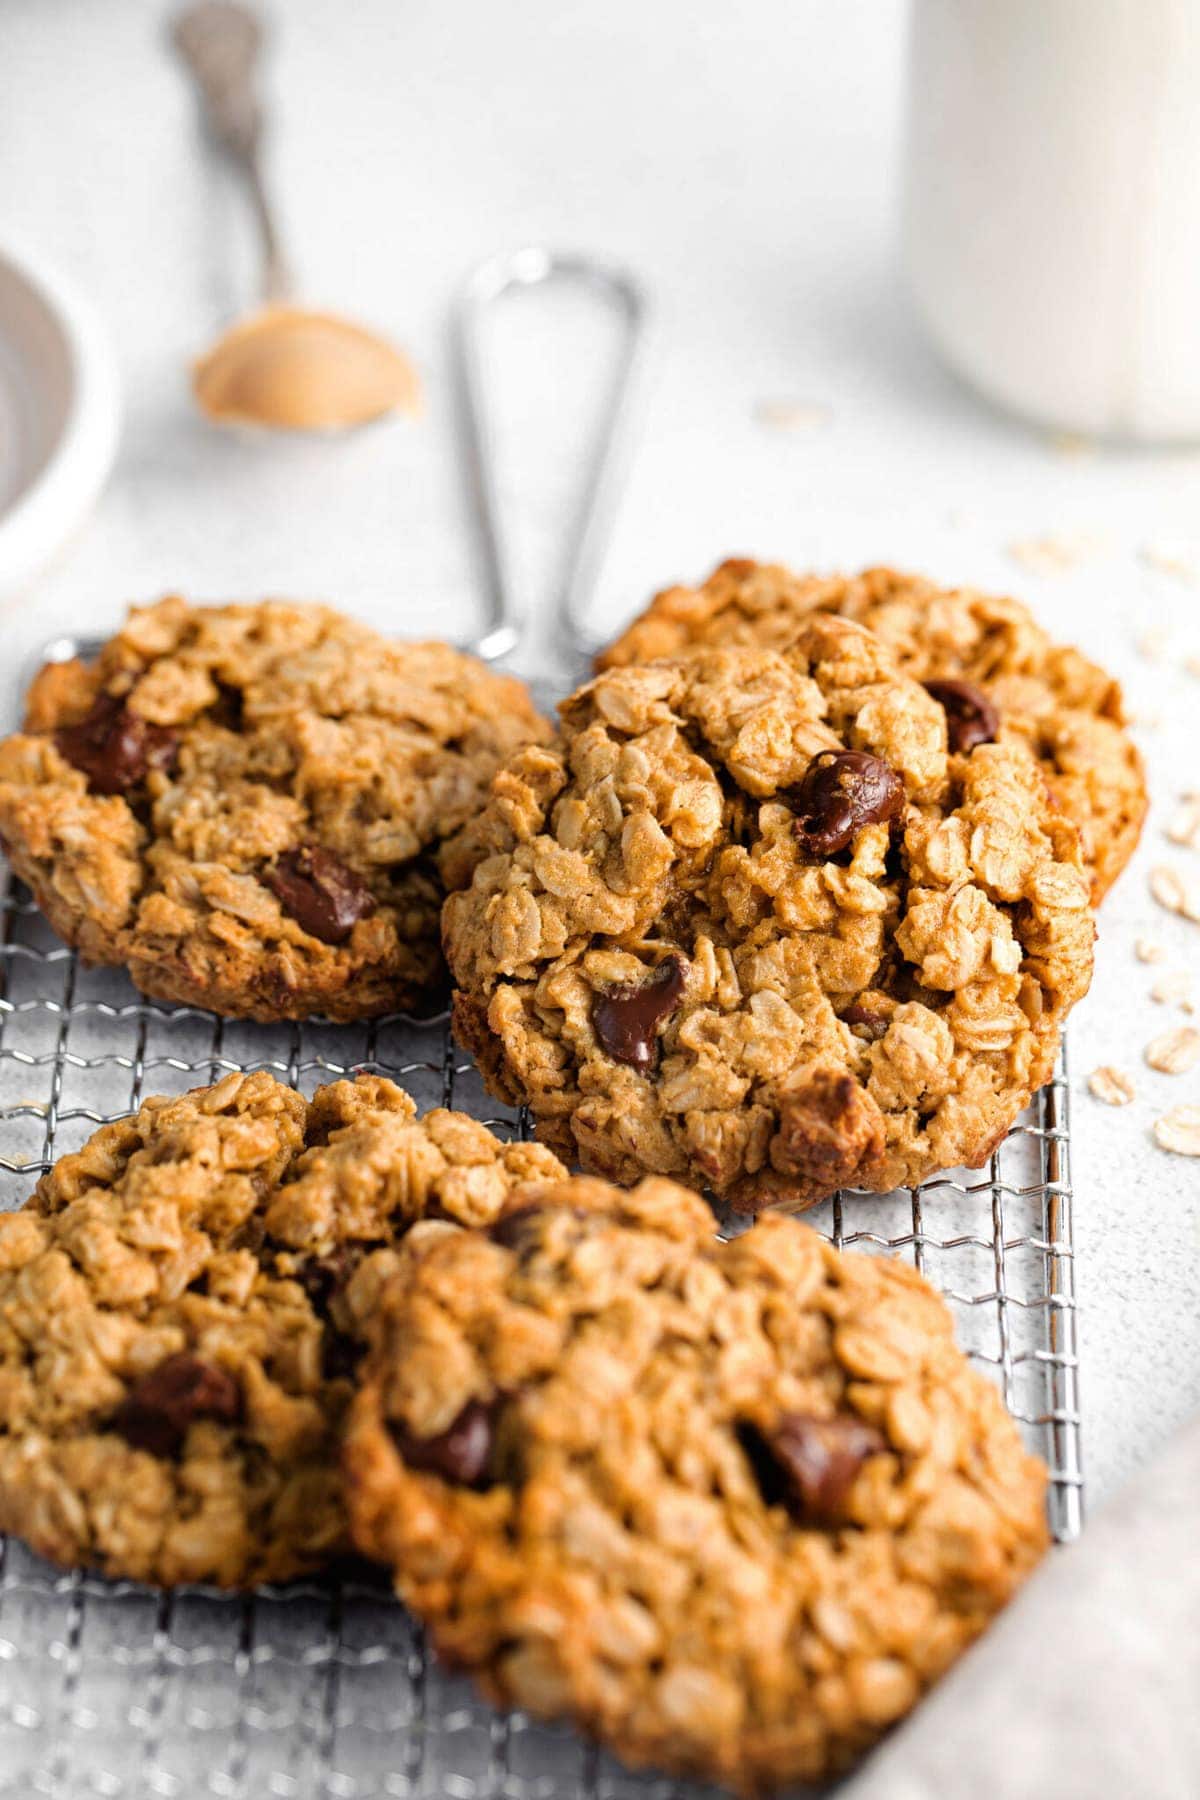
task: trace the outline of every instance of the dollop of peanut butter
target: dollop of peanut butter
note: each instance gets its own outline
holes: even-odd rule
[[[400,351],[368,331],[334,315],[278,305],[264,308],[233,327],[193,368],[193,392],[202,411],[217,422],[298,431],[340,430],[362,424],[396,410],[413,414],[420,410],[420,383],[413,365]]]

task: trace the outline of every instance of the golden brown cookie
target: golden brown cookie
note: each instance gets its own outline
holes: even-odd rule
[[[418,1123],[410,1097],[378,1076],[338,1082],[305,1099],[263,1071],[174,1098],[149,1099],[135,1115],[100,1129],[80,1152],[61,1158],[20,1212],[0,1215],[0,1524],[57,1564],[169,1585],[188,1580],[240,1587],[302,1574],[347,1547],[337,1445],[349,1382],[380,1284],[396,1266],[398,1239],[426,1217],[477,1225],[495,1217],[508,1193],[523,1180],[561,1175],[561,1165],[538,1145],[503,1144],[465,1115],[437,1110]]]
[[[1047,799],[1037,765],[1022,744],[985,742],[948,754],[945,711],[863,627],[818,613],[786,652],[730,646],[606,672],[564,704],[558,738],[519,754],[494,781],[490,803],[466,837],[477,865],[471,885],[447,899],[444,938],[455,983],[454,1022],[499,1096],[531,1106],[539,1134],[564,1158],[626,1185],[648,1172],[676,1177],[749,1210],[774,1202],[800,1207],[845,1185],[884,1191],[958,1164],[979,1165],[1050,1072],[1064,1016],[1090,983],[1093,926],[1074,827]]]
[[[491,1232],[451,1232],[415,1246],[383,1297],[375,1344],[350,1415],[345,1450],[351,1530],[360,1549],[393,1569],[398,1590],[450,1662],[472,1673],[493,1703],[573,1720],[624,1759],[757,1792],[838,1772],[908,1710],[1006,1602],[1046,1549],[1045,1468],[1025,1450],[996,1390],[959,1352],[946,1305],[909,1265],[838,1251],[798,1222],[772,1215],[730,1243],[715,1239],[710,1212],[696,1196],[657,1178],[624,1193],[582,1178],[517,1190]]]
[[[1145,816],[1148,799],[1141,756],[1126,731],[1120,685],[1076,649],[1055,643],[1020,602],[963,589],[943,589],[920,577],[876,567],[852,578],[799,576],[780,566],[730,559],[697,588],[678,586],[663,591],[598,659],[599,668],[677,655],[692,646],[743,643],[781,648],[814,610],[837,613],[871,628],[892,647],[904,672],[942,692],[952,733],[985,731],[1003,742],[1025,742],[1038,756],[1053,796],[1079,829],[1097,904],[1133,854]],[[962,691],[963,682],[979,689],[988,710],[981,721],[978,698]]]
[[[198,608],[170,598],[132,615],[94,664],[50,664],[32,685],[25,731],[0,744],[0,839],[52,925],[92,963],[126,965],[136,985],[152,996],[261,1020],[325,1015],[345,1021],[417,1004],[445,979],[437,941],[445,862],[507,755],[546,732],[523,686],[443,643],[397,643],[327,608],[277,603]]]

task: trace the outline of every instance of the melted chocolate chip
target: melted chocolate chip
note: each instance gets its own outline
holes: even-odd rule
[[[237,1382],[227,1370],[184,1351],[171,1356],[136,1383],[111,1419],[111,1428],[135,1447],[165,1459],[177,1454],[193,1421],[202,1417],[230,1424],[240,1417],[241,1397]]]
[[[374,911],[374,900],[366,884],[333,853],[318,845],[307,845],[283,854],[261,876],[283,907],[309,934],[333,946],[347,941],[356,922]]]
[[[496,1406],[472,1399],[467,1404],[443,1433],[427,1438],[420,1438],[394,1420],[390,1427],[391,1435],[401,1456],[410,1468],[433,1473],[454,1484],[474,1488],[486,1488],[493,1443],[493,1429]]]
[[[658,1026],[674,1012],[683,996],[685,984],[685,963],[677,956],[664,961],[644,983],[617,987],[596,999],[593,1010],[593,1026],[600,1044],[610,1057],[646,1073],[653,1065],[656,1056]]]
[[[1000,710],[978,687],[964,680],[944,679],[926,682],[925,689],[942,707],[946,715],[948,744],[951,753],[966,754],[979,744],[995,741],[1000,727]]]
[[[883,760],[863,751],[822,751],[811,762],[801,782],[784,796],[797,814],[795,830],[804,849],[816,860],[826,860],[848,846],[864,825],[896,819],[904,808],[906,797],[902,777]]]
[[[798,1522],[808,1524],[835,1524],[844,1520],[846,1499],[860,1468],[869,1457],[887,1449],[886,1440],[877,1429],[850,1415],[839,1415],[827,1420],[803,1414],[783,1414],[769,1434],[744,1426],[740,1434],[767,1504],[782,1504]]]
[[[178,738],[174,730],[149,723],[118,698],[101,693],[83,721],[60,730],[54,739],[62,757],[86,775],[90,791],[102,795],[122,795],[141,783],[149,769],[169,767],[177,752]]]

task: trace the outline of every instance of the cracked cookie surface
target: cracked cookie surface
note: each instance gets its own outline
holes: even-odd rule
[[[1133,854],[1147,810],[1147,796],[1142,758],[1128,734],[1119,684],[1076,649],[1055,643],[1021,603],[967,589],[944,589],[921,577],[876,567],[851,578],[798,575],[781,566],[730,559],[699,587],[677,586],[663,591],[598,659],[600,668],[676,655],[696,644],[751,643],[778,648],[786,644],[813,610],[836,613],[870,627],[890,645],[906,673],[921,681],[977,684],[997,710],[999,739],[1027,743],[1038,757],[1056,801],[1079,828],[1094,901],[1098,903]]]
[[[1044,1466],[1024,1449],[996,1388],[957,1349],[947,1306],[908,1264],[835,1250],[808,1227],[774,1214],[723,1244],[701,1199],[654,1178],[625,1193],[580,1176],[516,1191],[490,1232],[451,1232],[415,1245],[382,1297],[376,1339],[348,1420],[345,1457],[351,1526],[359,1549],[394,1569],[397,1586],[451,1664],[473,1673],[493,1703],[571,1719],[623,1758],[757,1792],[841,1770],[908,1709],[1008,1600],[1047,1546]]]
[[[152,996],[264,1021],[320,1013],[346,1021],[417,1004],[445,979],[437,936],[446,862],[506,756],[547,731],[522,685],[444,643],[397,643],[328,608],[277,602],[198,608],[172,598],[133,613],[93,664],[50,664],[28,694],[26,730],[0,743],[0,839],[53,927],[91,963],[125,965],[136,985]]]
[[[503,1144],[466,1115],[439,1110],[417,1122],[412,1100],[388,1080],[367,1076],[331,1084],[309,1101],[265,1072],[230,1075],[211,1089],[147,1100],[136,1114],[105,1127],[43,1177],[26,1208],[0,1216],[0,1525],[60,1565],[169,1585],[188,1580],[243,1587],[310,1571],[348,1546],[337,1446],[353,1367],[369,1325],[379,1284],[394,1271],[400,1239],[427,1218],[486,1224],[516,1184],[564,1172],[541,1145]]]
[[[511,760],[470,834],[474,879],[446,903],[443,934],[455,982],[454,1023],[501,1097],[530,1105],[541,1137],[566,1160],[627,1185],[646,1172],[679,1178],[744,1208],[807,1204],[845,1185],[881,1191],[959,1164],[979,1164],[1051,1071],[1063,1017],[1090,982],[1093,926],[1074,827],[1048,802],[1037,765],[1022,745],[985,743],[948,755],[945,708],[898,671],[889,650],[857,624],[817,614],[785,653],[734,646],[608,671],[564,703],[558,737]]]

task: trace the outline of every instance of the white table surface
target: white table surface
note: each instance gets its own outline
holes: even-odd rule
[[[1148,989],[1166,967],[1200,970],[1200,926],[1166,916],[1149,897],[1148,868],[1165,861],[1200,877],[1200,855],[1163,839],[1175,796],[1200,784],[1200,680],[1183,663],[1200,652],[1200,589],[1147,563],[1144,548],[1199,535],[1200,453],[1075,453],[988,411],[941,369],[906,312],[895,262],[904,17],[894,0],[761,0],[741,9],[713,0],[525,0],[515,8],[468,0],[295,0],[278,10],[271,167],[305,294],[389,328],[416,355],[428,383],[428,414],[335,443],[230,440],[200,422],[187,402],[186,361],[252,291],[252,246],[235,193],[200,145],[191,98],[163,46],[164,7],[141,0],[7,0],[0,17],[0,218],[76,278],[103,311],[117,344],[128,403],[117,474],[93,519],[48,573],[4,612],[0,708],[13,721],[23,659],[55,631],[107,627],[128,602],[176,588],[198,598],[319,594],[399,634],[469,635],[479,606],[451,438],[445,343],[446,304],[461,273],[486,252],[534,239],[604,251],[636,266],[658,301],[652,371],[631,479],[594,609],[598,629],[614,625],[659,584],[697,576],[734,551],[832,569],[885,560],[1025,596],[1052,627],[1117,668],[1139,715],[1155,800],[1141,850],[1103,914],[1094,989],[1071,1023],[1086,1469],[1094,1501],[1200,1404],[1200,1164],[1157,1150],[1148,1129],[1156,1113],[1200,1098],[1200,1071],[1171,1078],[1143,1066],[1143,1045],[1183,1015],[1152,1003]],[[589,325],[575,306],[559,305],[513,322],[506,488],[536,611],[587,416]],[[1093,539],[1090,557],[1055,575],[1031,574],[1008,547],[1047,534]],[[1112,1061],[1136,1077],[1135,1104],[1110,1110],[1085,1094],[1087,1072]],[[761,423],[762,402],[812,407],[810,423],[784,432]],[[1151,626],[1168,631],[1164,660],[1149,662],[1134,646]],[[1147,933],[1166,948],[1166,965],[1138,964],[1132,944]],[[543,666],[535,630],[518,666]]]

